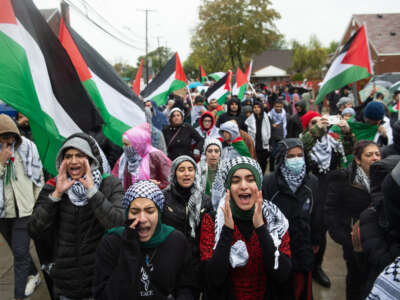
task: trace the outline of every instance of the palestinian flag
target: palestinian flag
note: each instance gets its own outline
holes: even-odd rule
[[[143,60],[144,59],[141,59],[139,68],[136,75],[134,83],[132,85],[132,89],[135,94],[138,95],[140,94],[140,85],[142,76]]]
[[[227,95],[231,92],[231,81],[232,73],[233,72],[229,71],[224,76],[211,87],[209,88],[205,94],[205,96],[207,100],[207,102],[212,99],[217,99],[219,105],[221,105],[225,104],[226,99]]]
[[[200,66],[200,71],[201,75],[200,82],[203,83],[207,81],[208,81],[207,75],[206,74],[202,66]]]
[[[211,74],[210,74],[207,76],[213,79],[213,80],[218,81],[227,74],[224,72],[216,72]]]
[[[238,96],[239,99],[242,100],[244,99],[245,93],[247,89],[250,78],[252,66],[252,61],[251,61],[245,73],[243,73],[241,69],[238,67],[236,74],[236,81],[234,85],[232,90],[232,94]]]
[[[320,90],[315,103],[318,104],[323,101],[324,97],[329,93],[346,85],[371,76],[373,72],[372,67],[366,33],[364,25],[346,42],[339,54],[335,59],[329,69],[321,85]]]
[[[60,19],[59,39],[69,55],[82,83],[99,111],[104,121],[102,129],[105,136],[117,145],[122,146],[122,136],[125,131],[129,129],[145,122],[145,117],[142,102],[133,92],[119,76],[111,65],[76,32],[71,27],[67,27],[62,18]]]
[[[168,97],[168,95],[174,91],[179,90],[186,87],[187,81],[178,53],[176,53],[167,63],[163,69],[157,75],[146,87],[141,93],[142,98],[152,100],[159,106],[166,104]]]
[[[55,163],[56,155],[65,138],[74,133],[95,131],[103,124],[103,119],[86,92],[70,59],[62,46],[31,0],[0,0],[0,99],[28,117],[35,142],[45,169],[53,175],[57,173]]]

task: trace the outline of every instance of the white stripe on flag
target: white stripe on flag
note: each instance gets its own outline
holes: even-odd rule
[[[175,75],[176,71],[174,71],[166,81],[165,81],[151,94],[144,98],[147,100],[151,100],[154,97],[169,90],[170,87],[172,83],[175,79]]]
[[[29,65],[36,93],[39,100],[41,109],[52,118],[60,135],[67,137],[76,132],[81,132],[81,130],[78,126],[64,110],[57,100],[53,92],[51,83],[44,57],[39,47],[36,42],[27,31],[21,23],[17,19],[17,25],[1,23],[0,26],[0,30],[22,47],[25,51]]]
[[[346,54],[346,52],[340,55],[334,60],[327,73],[325,76],[324,80],[321,85],[321,87],[328,81],[339,74],[343,72],[354,65],[350,64],[343,64],[341,63],[343,59]]]

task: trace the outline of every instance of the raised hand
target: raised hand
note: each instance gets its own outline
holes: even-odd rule
[[[64,159],[58,171],[58,175],[56,184],[56,188],[52,195],[54,198],[59,199],[61,198],[65,191],[69,189],[75,182],[75,180],[72,180],[68,181],[68,179],[66,169],[66,162]]]
[[[223,208],[222,206],[221,208],[224,214],[225,223],[223,224],[229,228],[233,230],[234,228],[234,223],[230,206],[230,192],[228,189],[226,192],[225,204]]]
[[[91,170],[88,159],[85,159],[85,176],[79,179],[80,182],[82,183],[86,190],[88,190],[94,186],[93,179],[92,175]]]
[[[4,166],[9,159],[11,158],[12,154],[11,147],[9,145],[5,144],[3,144],[3,146],[0,152],[0,163]]]
[[[263,225],[264,225],[264,221],[262,211],[262,202],[263,200],[262,195],[262,191],[258,191],[257,193],[257,197],[255,203],[255,207],[253,217],[253,222],[254,228],[257,228]]]

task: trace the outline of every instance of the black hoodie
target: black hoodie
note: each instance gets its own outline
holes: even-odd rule
[[[399,120],[395,122],[392,127],[393,137],[393,144],[383,147],[382,152],[382,158],[384,158],[391,155],[400,155],[400,120]]]
[[[290,117],[287,124],[287,138],[298,138],[299,136],[303,131],[304,130],[300,118],[307,112],[306,107],[306,102],[303,100],[298,102],[295,106],[300,106],[302,109],[302,111]]]
[[[242,130],[247,131],[247,125],[245,125],[245,119],[246,118],[241,115],[241,103],[239,99],[235,97],[232,98],[232,99],[227,102],[227,112],[223,114],[218,118],[216,126],[219,128],[221,124],[231,120],[236,120],[238,123],[239,128]],[[238,104],[238,110],[236,114],[230,110],[231,104],[232,104],[234,103]]]

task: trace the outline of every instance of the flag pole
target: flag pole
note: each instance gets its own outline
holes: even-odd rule
[[[191,101],[192,107],[192,109],[194,105],[192,96],[189,88],[187,87],[189,86],[186,86],[187,92],[188,90],[189,97]]]
[[[250,81],[248,82],[250,87],[252,90],[255,95],[256,93],[256,92],[253,86]]]

